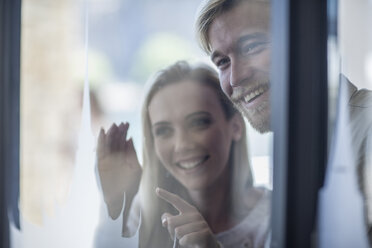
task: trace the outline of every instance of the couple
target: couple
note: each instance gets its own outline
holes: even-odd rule
[[[270,6],[268,2],[237,3],[234,7],[228,0],[215,8],[213,2],[201,10],[199,25],[200,40],[220,72],[220,81],[214,71],[205,67],[191,67],[185,63],[178,63],[158,73],[148,93],[143,107],[142,116],[144,141],[143,156],[143,172],[139,165],[131,140],[125,141],[128,124],[114,125],[106,133],[102,130],[99,137],[98,160],[101,182],[110,216],[117,219],[122,210],[124,190],[126,193],[126,201],[124,211],[123,233],[127,236],[133,232],[138,223],[136,211],[141,210],[140,247],[172,247],[175,239],[183,247],[263,247],[269,231],[270,193],[266,190],[253,187],[251,174],[246,148],[245,126],[241,116],[231,104],[229,97],[255,128],[261,132],[269,131],[269,119],[270,115],[269,94],[270,34],[269,30]],[[254,22],[256,14],[242,19],[248,13],[255,13],[255,11],[263,11],[254,33],[238,43],[224,37],[240,38],[242,29]],[[245,76],[255,82],[246,87],[236,87]],[[248,70],[229,70],[236,62],[249,68]],[[132,201],[139,187],[139,195]]]
[[[138,164],[131,140],[124,143],[128,124],[113,126],[106,135],[102,130],[99,143],[111,144],[113,133],[121,133],[122,142],[114,142],[116,147],[128,155],[123,158],[134,175],[127,179],[119,166],[116,173],[110,173],[103,162],[98,164],[106,202],[111,216],[115,218],[121,213],[124,189],[127,198],[124,210],[124,226],[128,227],[136,214],[128,214],[132,199],[139,186],[139,177],[143,177],[139,197],[151,202],[139,206],[142,208],[143,247],[171,247],[171,238],[168,244],[151,245],[150,241],[167,235],[172,238],[176,235],[180,245],[195,247],[239,247],[243,245],[247,247],[262,247],[269,229],[266,223],[268,216],[266,193],[251,186],[248,163],[237,162],[233,155],[240,149],[238,143],[244,141],[244,125],[239,124],[239,113],[234,113],[230,118],[226,107],[221,107],[226,101],[218,97],[218,89],[212,93],[211,87],[201,86],[201,79],[189,79],[185,80],[170,80],[159,89],[153,90],[153,95],[148,95],[148,103],[144,105],[143,128],[145,140],[143,173]],[[270,131],[269,74],[271,44],[270,35],[270,2],[263,0],[259,1],[237,0],[210,0],[205,2],[199,14],[197,25],[200,43],[219,70],[219,79],[222,90],[228,98],[248,120],[250,124],[260,132]],[[352,118],[359,119],[365,109],[370,109],[372,97],[370,91],[359,91],[349,82],[345,82],[350,88],[349,108]],[[354,149],[358,157],[358,168],[365,171],[367,154],[358,148],[371,141],[368,135],[372,122],[364,118],[364,126],[351,121],[353,129],[358,130],[353,138]],[[209,101],[220,101],[220,109],[224,114],[224,123],[217,132],[210,137],[206,133],[213,132],[218,108],[211,112],[201,106],[207,105],[207,97],[200,96],[200,92],[210,93]],[[216,167],[205,175],[201,172],[188,178],[188,173],[201,169],[200,165],[209,163],[218,154],[218,162],[212,162]],[[187,115],[195,112],[211,117],[196,122],[196,128],[193,129],[193,114]],[[105,168],[107,182],[121,182],[116,186],[117,192],[105,190]],[[180,145],[186,151],[198,151],[194,154],[178,157],[175,151]],[[237,231],[244,239],[229,244],[229,234]],[[258,224],[251,229],[242,225],[247,218],[256,218]],[[370,200],[370,192],[363,183],[361,188],[365,199]],[[156,184],[159,177],[168,178],[169,184]],[[143,204],[143,199],[134,200],[132,211],[138,209],[134,204]],[[364,172],[364,184],[368,183],[370,178]],[[259,208],[267,212],[258,217]],[[192,93],[192,100],[182,97]],[[234,233],[230,239],[238,239],[238,234]],[[197,149],[186,149],[188,143]],[[213,141],[213,139],[224,140],[223,144]],[[239,166],[238,180],[234,172]],[[194,108],[185,103],[195,103]],[[240,159],[246,159],[244,153]],[[239,193],[239,197],[235,197],[234,193]],[[172,194],[166,191],[171,191],[178,194]],[[206,132],[201,135],[196,132]],[[219,194],[210,194],[211,191]],[[161,227],[155,226],[157,222]]]

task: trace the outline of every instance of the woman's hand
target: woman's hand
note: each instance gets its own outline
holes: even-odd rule
[[[179,239],[179,243],[182,247],[203,248],[210,248],[219,247],[219,246],[214,236],[207,223],[203,217],[196,208],[188,203],[177,195],[169,192],[163,189],[157,188],[156,192],[159,197],[171,204],[179,211],[179,214],[174,216],[168,213],[164,213],[161,218],[163,226],[167,228],[169,232],[172,239],[176,238]]]
[[[101,129],[98,139],[97,152],[97,164],[105,202],[108,208],[109,214],[115,220],[120,214],[123,206],[124,192],[126,197],[125,211],[129,210],[131,204],[134,196],[137,193],[142,171],[137,158],[136,152],[134,148],[132,139],[126,140],[129,123],[122,123],[118,126],[114,123],[105,135],[105,130]]]

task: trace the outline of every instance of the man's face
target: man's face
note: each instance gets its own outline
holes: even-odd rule
[[[210,44],[212,48],[211,58],[214,63],[218,67],[221,86],[225,93],[244,115],[255,129],[262,133],[270,130],[270,101],[269,103],[270,83],[269,79],[271,42],[269,26],[270,20],[270,4],[261,2],[247,1],[240,4],[229,11],[217,17],[212,23],[208,33]]]

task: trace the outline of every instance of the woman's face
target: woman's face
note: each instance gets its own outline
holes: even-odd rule
[[[212,186],[214,182],[222,176],[228,175],[226,170],[230,152],[232,141],[240,139],[242,134],[242,122],[239,116],[235,116],[228,121],[225,117],[222,107],[217,97],[217,95],[212,88],[190,81],[185,81],[173,84],[166,86],[154,95],[148,107],[151,126],[154,139],[156,153],[162,163],[169,172],[183,185],[190,190],[197,190]]]

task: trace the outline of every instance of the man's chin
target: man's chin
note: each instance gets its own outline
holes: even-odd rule
[[[254,122],[249,119],[248,120],[249,122],[252,127],[258,132],[262,134],[270,132],[271,130],[269,123],[265,122],[260,123]]]
[[[248,121],[253,128],[260,133],[266,133],[272,131],[271,129],[270,120],[270,112],[271,114],[269,103],[267,102],[263,105],[262,105],[260,109],[257,109],[257,108],[253,110],[247,109],[243,106],[241,105],[236,105],[239,110],[242,114]]]

